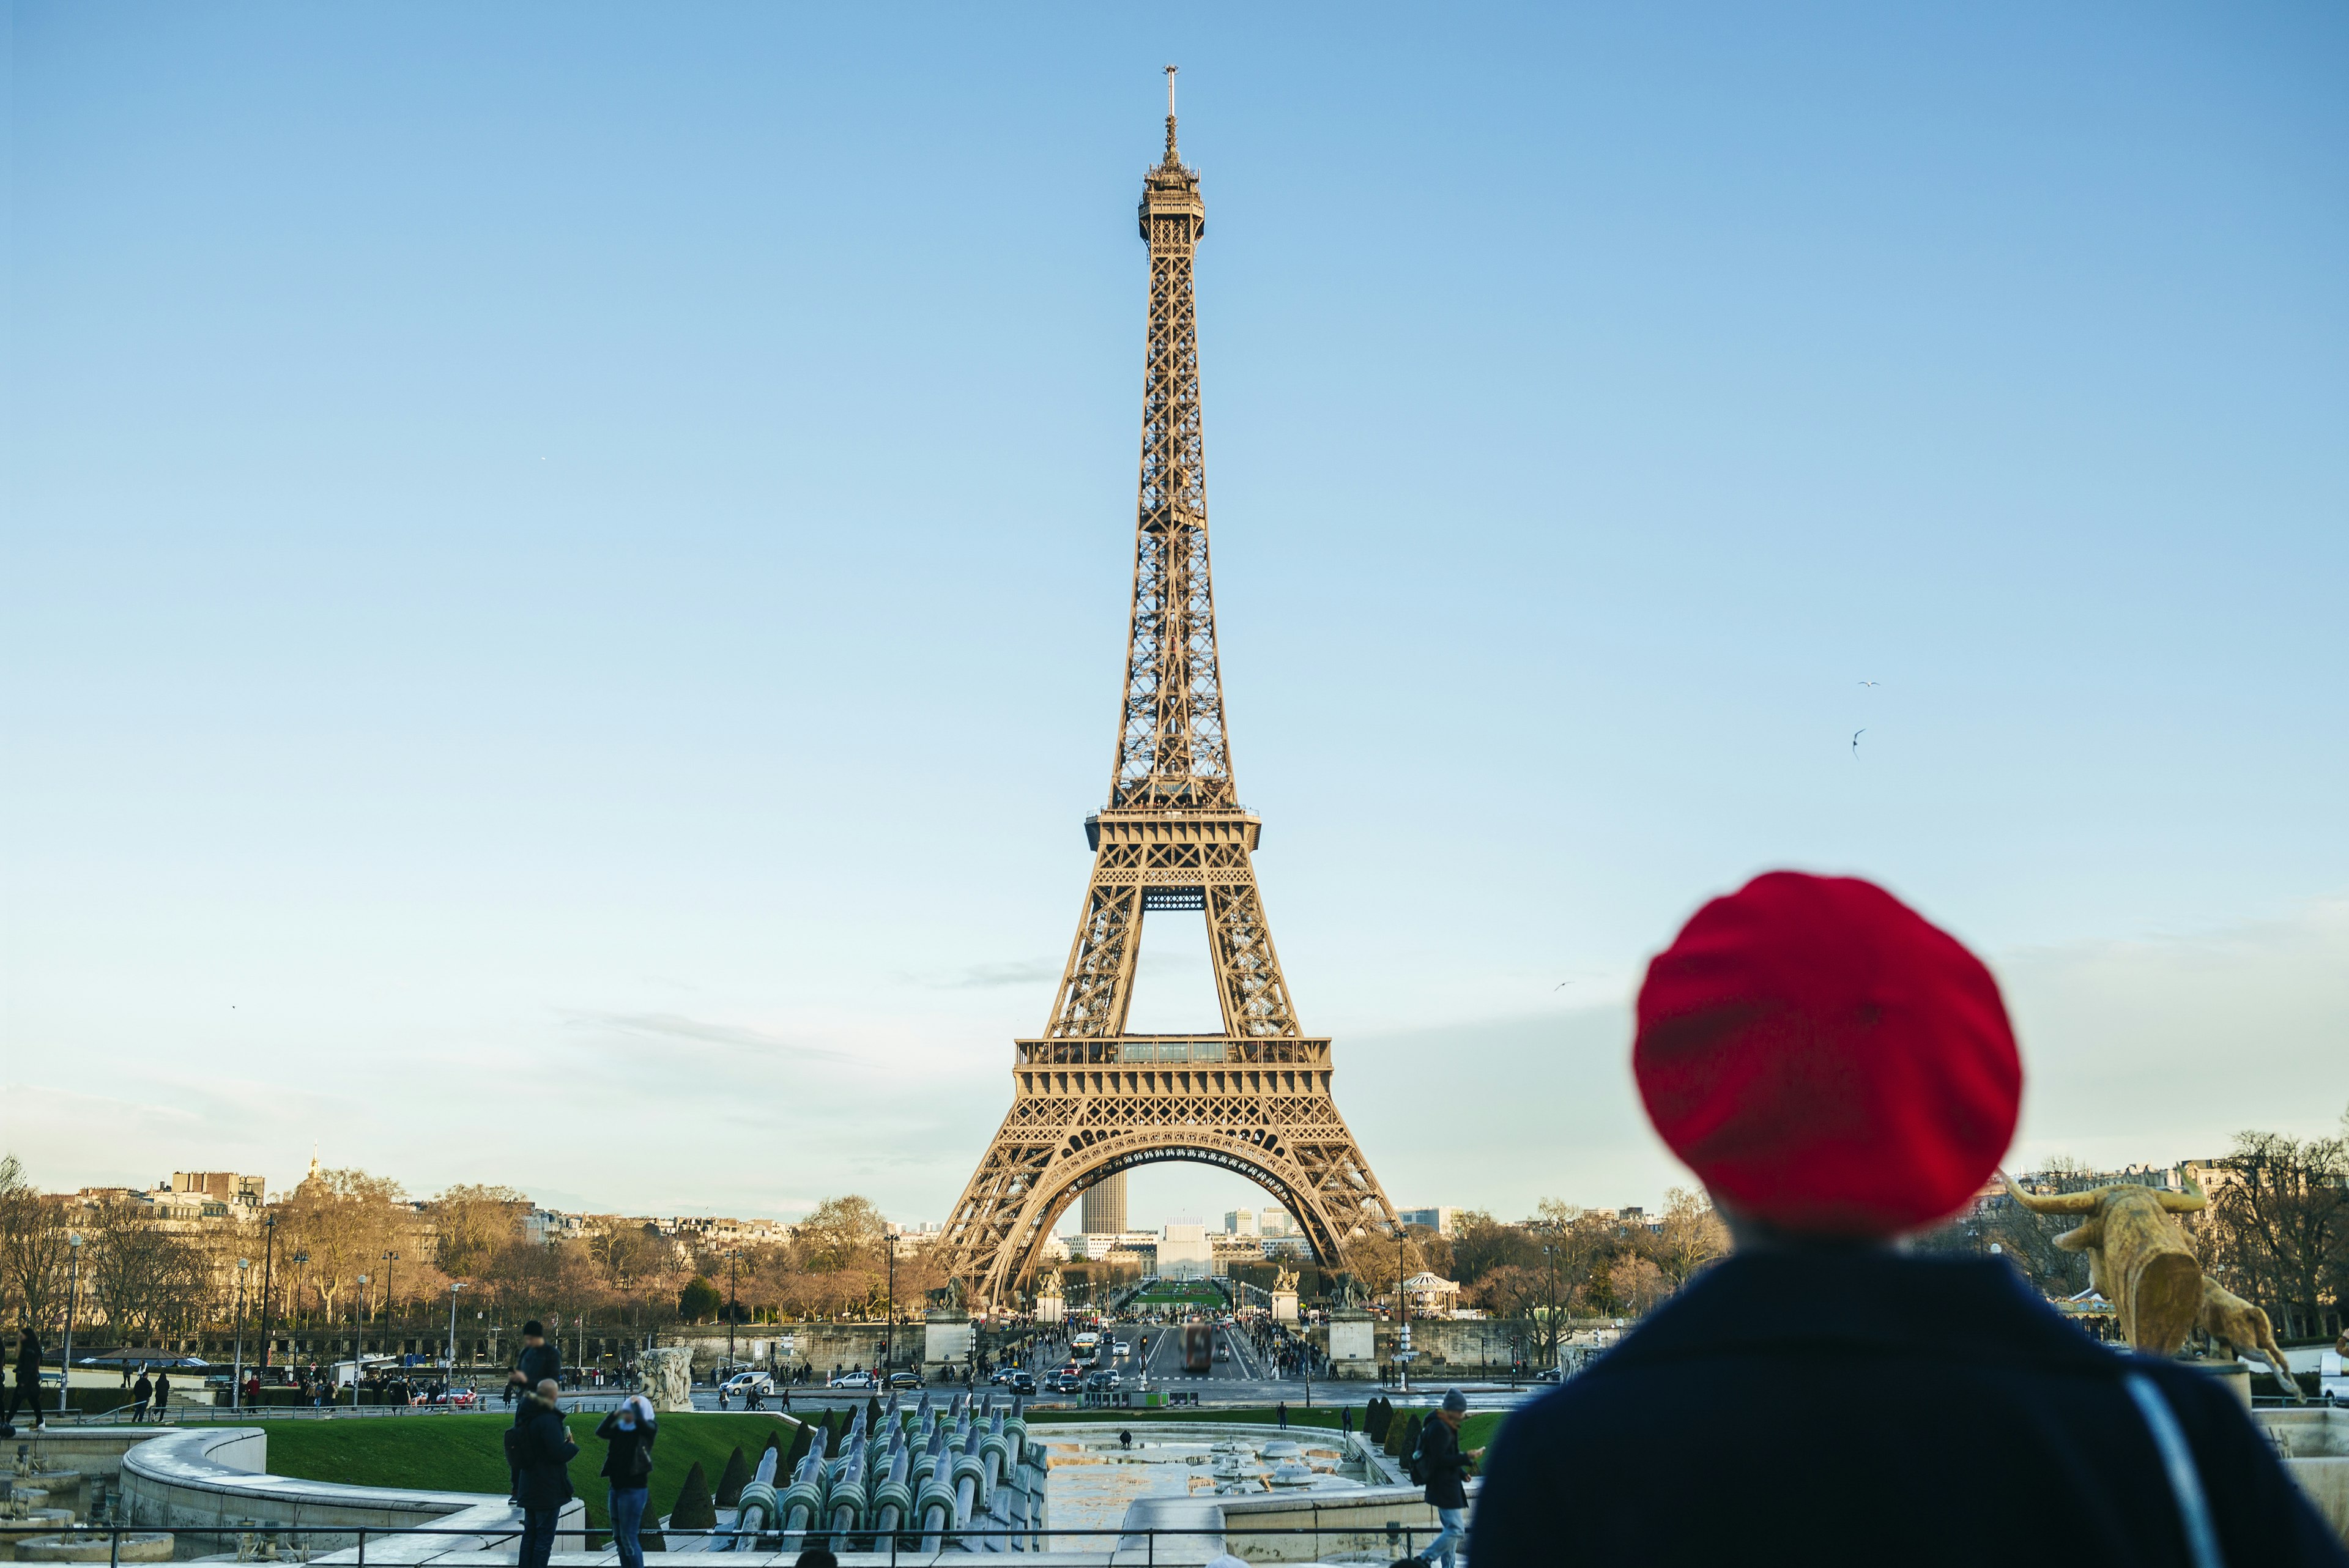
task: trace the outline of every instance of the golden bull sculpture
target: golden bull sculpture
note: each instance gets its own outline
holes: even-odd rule
[[[2173,1355],[2198,1327],[2237,1355],[2250,1352],[2267,1363],[2295,1400],[2302,1398],[2263,1310],[2208,1280],[2174,1215],[2204,1210],[2209,1199],[2190,1179],[2185,1193],[2123,1182],[2080,1192],[2044,1196],[2025,1193],[2001,1171],[2001,1179],[2014,1201],[2035,1214],[2083,1216],[2081,1225],[2055,1238],[2055,1246],[2087,1255],[2091,1283],[2116,1309],[2123,1339],[2147,1355]]]

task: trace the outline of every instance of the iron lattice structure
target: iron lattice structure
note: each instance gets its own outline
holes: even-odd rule
[[[1146,173],[1138,217],[1151,264],[1133,606],[1118,741],[1107,808],[1085,822],[1094,863],[1076,937],[1042,1037],[1016,1042],[1013,1104],[957,1205],[943,1238],[947,1268],[978,1303],[1006,1303],[1029,1282],[1040,1246],[1068,1205],[1094,1184],[1149,1162],[1181,1159],[1223,1166],[1265,1187],[1295,1216],[1322,1265],[1342,1266],[1348,1241],[1370,1230],[1395,1233],[1398,1217],[1333,1101],[1330,1040],[1303,1034],[1276,953],[1252,866],[1262,822],[1237,801],[1225,722],[1210,573],[1193,260],[1205,226],[1199,176],[1178,158],[1171,78],[1164,159]],[[1175,910],[1205,914],[1224,1025],[1219,1035],[1145,1035],[1126,1031],[1143,917]]]

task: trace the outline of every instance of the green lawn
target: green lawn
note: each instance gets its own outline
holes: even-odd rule
[[[412,1417],[262,1420],[268,1432],[267,1466],[273,1474],[354,1484],[505,1494],[509,1484],[502,1438],[512,1418],[503,1413],[453,1413]],[[788,1450],[795,1432],[791,1418],[769,1413],[675,1412],[661,1417],[648,1520],[670,1513],[688,1469],[698,1460],[713,1490],[737,1444],[754,1464],[771,1429],[781,1428],[781,1445]],[[573,1488],[585,1504],[591,1527],[606,1526],[605,1483],[599,1474],[606,1446],[591,1436],[603,1418],[602,1413],[575,1413],[565,1419],[581,1451],[570,1466]]]
[[[1135,1295],[1130,1304],[1151,1305],[1195,1304],[1220,1306],[1226,1303],[1226,1295],[1218,1286],[1204,1282],[1162,1282]]]

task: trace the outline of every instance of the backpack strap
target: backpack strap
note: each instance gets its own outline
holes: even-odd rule
[[[2168,1401],[2153,1380],[2141,1372],[2126,1373],[2124,1381],[2145,1422],[2160,1456],[2176,1503],[2192,1568],[2224,1568],[2224,1560],[2219,1547],[2206,1494],[2190,1448]]]

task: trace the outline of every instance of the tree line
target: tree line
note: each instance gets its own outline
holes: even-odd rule
[[[689,1233],[675,1237],[641,1220],[590,1219],[575,1233],[533,1238],[525,1223],[533,1204],[512,1188],[463,1184],[413,1200],[397,1181],[354,1169],[316,1171],[284,1198],[252,1215],[200,1222],[168,1220],[138,1198],[114,1193],[89,1199],[39,1192],[10,1155],[0,1158],[0,1322],[33,1324],[52,1339],[65,1325],[70,1290],[80,1343],[138,1345],[257,1324],[265,1311],[274,1333],[389,1333],[402,1324],[432,1340],[454,1320],[460,1339],[533,1317],[635,1336],[684,1322],[757,1322],[879,1316],[894,1290],[901,1313],[916,1316],[943,1282],[927,1250],[890,1239],[877,1208],[859,1195],[828,1199],[795,1227],[790,1242],[731,1245]]]

